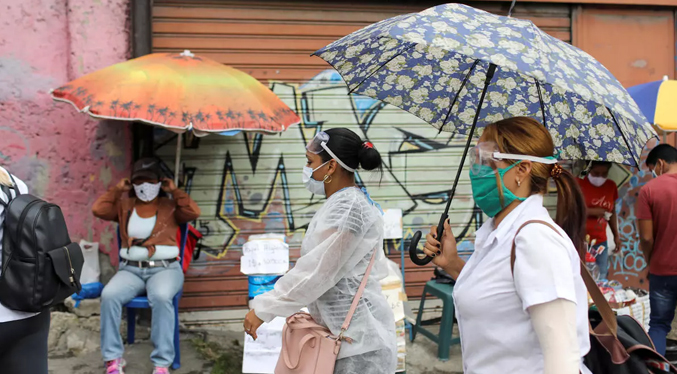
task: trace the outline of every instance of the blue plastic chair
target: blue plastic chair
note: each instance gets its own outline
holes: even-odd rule
[[[135,335],[136,309],[147,309],[151,307],[146,296],[137,296],[123,306],[127,309],[127,335],[128,344],[134,344]],[[173,371],[179,369],[181,365],[179,320],[178,316],[179,302],[182,295],[183,289],[180,289],[173,299],[175,323],[174,343],[175,357],[172,366]],[[183,266],[184,252],[188,234],[188,224],[180,224],[181,237],[179,261],[182,268]],[[118,227],[118,247],[121,248],[121,241]]]

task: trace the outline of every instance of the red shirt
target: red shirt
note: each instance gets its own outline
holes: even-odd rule
[[[588,208],[603,208],[609,212],[614,212],[615,207],[615,203],[618,198],[618,190],[616,184],[611,180],[607,180],[602,186],[598,187],[592,185],[587,177],[583,179],[579,179],[579,184],[581,188]],[[598,217],[588,216],[586,223],[586,229],[591,241],[594,239],[598,245],[607,241],[607,233],[606,235],[607,223],[605,217]]]
[[[654,233],[654,241],[649,270],[651,274],[667,276],[677,275],[677,236],[675,232],[677,228],[677,173],[661,175],[645,184],[640,190],[635,215],[638,220],[652,220]]]

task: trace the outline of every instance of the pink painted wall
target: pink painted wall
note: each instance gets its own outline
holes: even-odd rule
[[[69,104],[52,102],[48,91],[86,73],[128,59],[130,40],[128,29],[129,0],[0,0],[0,109],[0,163],[26,182],[33,193],[61,206],[67,219],[72,240],[77,241],[81,239],[101,242],[104,251],[109,250],[115,239],[115,227],[93,217],[91,213],[91,205],[97,197],[118,180],[129,173],[131,133],[127,124],[116,122],[99,122],[79,113]]]

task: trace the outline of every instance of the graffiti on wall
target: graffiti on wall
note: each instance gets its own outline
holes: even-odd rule
[[[621,281],[624,285],[646,288],[647,264],[639,246],[635,212],[635,207],[640,188],[653,177],[644,163],[649,150],[657,144],[656,140],[651,140],[645,149],[640,162],[640,169],[634,168],[628,168],[628,176],[619,187],[619,199],[616,204],[616,208],[618,219],[618,228],[622,243],[621,252],[616,256],[610,257],[610,268],[611,278]]]
[[[295,256],[308,223],[323,201],[303,188],[300,175],[305,162],[305,144],[320,131],[334,127],[347,127],[374,144],[384,157],[385,171],[382,177],[372,173],[358,174],[358,184],[366,186],[373,198],[385,208],[401,208],[404,213],[405,238],[410,238],[416,230],[429,230],[429,225],[436,223],[449,197],[449,192],[465,141],[463,136],[441,133],[414,116],[372,99],[348,94],[336,73],[327,70],[304,85],[273,82],[270,88],[301,116],[302,123],[277,136],[264,136],[257,134],[239,134],[229,138],[213,136],[204,139],[199,149],[185,151],[186,181],[203,209],[203,216],[196,225],[205,235],[202,257],[191,270],[194,274],[224,273],[238,264],[241,247],[251,235],[269,232],[285,233]],[[627,169],[622,169],[617,207],[623,242],[622,255],[612,258],[610,267],[616,278],[632,285],[641,286],[646,265],[639,251],[635,227],[634,204],[637,193],[648,177],[646,170],[633,173]],[[472,254],[474,233],[483,223],[483,216],[474,204],[466,173],[459,185],[450,216],[460,249],[466,255]],[[399,250],[399,243],[387,243],[390,252]],[[226,266],[214,266],[216,261]]]
[[[231,138],[212,136],[203,139],[198,149],[184,151],[185,164],[191,172],[185,180],[190,186],[192,195],[203,208],[203,216],[195,225],[206,234],[202,259],[191,270],[198,274],[226,271],[227,266],[214,271],[214,260],[236,265],[241,247],[252,234],[271,232],[284,233],[293,250],[298,250],[306,227],[324,200],[305,191],[301,181],[301,172],[305,162],[305,144],[320,131],[334,127],[346,127],[373,143],[384,159],[384,174],[358,173],[357,184],[367,187],[373,199],[385,208],[398,208],[404,211],[405,236],[411,237],[416,230],[429,230],[429,225],[437,221],[449,197],[449,192],[465,143],[464,137],[446,133],[440,134],[428,124],[405,112],[372,99],[348,94],[346,87],[335,72],[327,70],[303,85],[274,82],[270,88],[302,117],[302,123],[279,135],[239,134]],[[450,216],[463,251],[471,253],[473,232],[482,224],[482,216],[474,205],[468,179],[459,184]],[[391,243],[391,250],[399,250],[399,244]],[[200,267],[200,262],[211,266]],[[167,142],[169,150],[173,142]]]

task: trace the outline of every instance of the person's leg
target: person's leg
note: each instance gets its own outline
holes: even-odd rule
[[[609,262],[608,260],[609,252],[606,241],[597,245],[595,249],[598,250],[603,246],[605,248],[603,252],[597,255],[596,259],[596,263],[598,267],[600,280],[606,280],[608,275],[608,270]]]
[[[2,340],[4,349],[0,352],[0,371],[4,374],[22,374],[26,373],[37,374],[48,374],[47,344],[49,331],[50,319],[50,312],[44,312],[32,317],[22,320],[3,323],[0,324],[0,340]]]
[[[151,338],[154,344],[154,350],[151,355],[151,359],[155,366],[166,368],[170,367],[174,359],[174,338],[175,322],[173,300],[175,296],[183,286],[184,276],[178,261],[165,268],[152,269],[153,273],[147,281],[146,286],[147,295],[152,311],[152,315]]]
[[[124,350],[122,339],[120,333],[120,326],[122,314],[122,306],[130,301],[135,297],[143,292],[145,286],[144,282],[137,274],[139,270],[131,267],[121,265],[120,269],[103,289],[101,296],[101,349],[103,358],[105,362],[122,358]]]
[[[650,290],[650,324],[649,335],[653,342],[659,354],[665,355],[666,347],[666,338],[671,329],[671,325],[675,315],[675,310],[677,306],[677,276],[665,276],[649,275],[650,282],[649,286]]]

